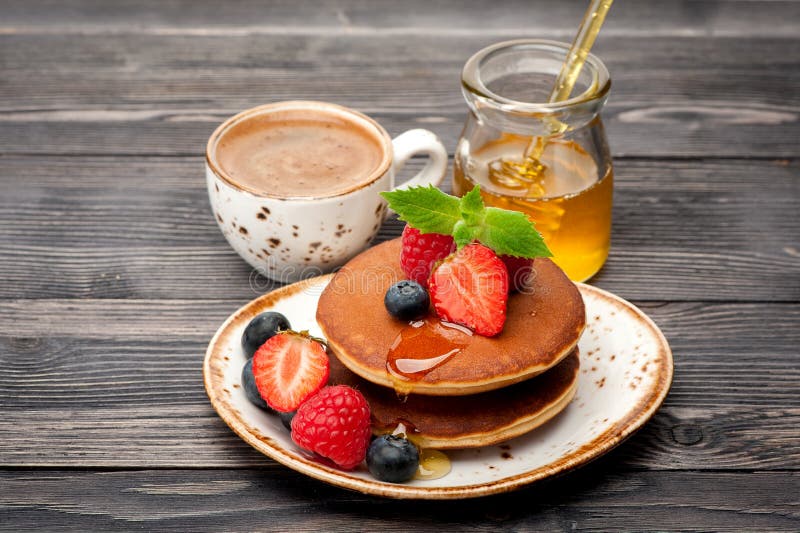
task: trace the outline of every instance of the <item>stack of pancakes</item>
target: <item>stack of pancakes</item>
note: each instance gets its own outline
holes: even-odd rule
[[[386,291],[393,283],[405,278],[399,264],[401,241],[397,239],[373,247],[353,259],[335,275],[320,297],[316,317],[332,352],[330,382],[351,385],[363,392],[370,405],[375,433],[392,432],[401,422],[429,447],[443,449],[466,448],[490,445],[521,435],[544,423],[566,407],[575,394],[579,367],[577,343],[585,325],[585,308],[578,289],[557,266],[547,259],[536,259],[533,264],[531,290],[512,294],[508,301],[507,318],[502,334],[491,338],[474,335],[451,357],[426,373],[402,379],[388,371],[387,357],[400,332],[409,325],[388,315],[383,302]]]

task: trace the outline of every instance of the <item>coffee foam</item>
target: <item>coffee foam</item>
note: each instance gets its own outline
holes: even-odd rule
[[[233,184],[256,194],[279,197],[325,197],[336,196],[359,188],[371,182],[385,171],[388,146],[377,126],[372,126],[368,119],[339,108],[319,106],[286,108],[267,106],[264,111],[241,115],[224,125],[211,152],[225,178]]]

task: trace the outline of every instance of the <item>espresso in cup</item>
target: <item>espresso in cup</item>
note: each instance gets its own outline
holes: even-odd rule
[[[401,186],[440,184],[447,167],[447,153],[440,141],[429,130],[411,129],[392,140],[377,122],[362,113],[330,103],[306,101],[292,101],[265,105],[239,113],[222,123],[209,138],[206,153],[206,176],[210,203],[220,229],[235,251],[262,274],[279,281],[290,282],[329,271],[341,265],[369,245],[383,222],[388,208],[379,193],[395,188],[395,175],[414,154],[426,154],[430,158],[425,168]]]

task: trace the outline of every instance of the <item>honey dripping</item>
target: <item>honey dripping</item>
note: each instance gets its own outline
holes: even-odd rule
[[[469,329],[457,324],[447,322],[432,318],[412,322],[401,329],[391,346],[387,355],[386,365],[393,387],[399,398],[405,399],[412,390],[415,382],[420,381],[429,373],[446,362],[461,351],[470,341],[472,333]]]
[[[410,323],[402,328],[388,351],[386,366],[395,391],[399,399],[404,401],[413,388],[414,383],[423,379],[428,373],[444,364],[468,345],[472,336],[472,331],[460,325],[432,318],[428,318]],[[419,466],[413,479],[434,480],[447,475],[451,469],[451,463],[447,455],[440,451],[429,448],[414,426],[407,421],[399,421],[393,435],[403,435],[419,448]]]
[[[419,450],[419,465],[413,479],[428,480],[434,480],[445,476],[451,471],[452,467],[450,459],[444,452],[426,447],[425,439],[418,435],[418,431],[412,424],[407,421],[399,421],[396,428],[392,434],[396,436],[403,436],[415,444]]]
[[[527,189],[527,197],[543,197],[547,192],[539,180],[546,167],[540,160],[551,137],[564,133],[568,129],[568,125],[550,116],[544,118],[549,135],[532,137],[523,152],[521,160],[506,158],[494,160],[488,166],[489,177],[495,184],[509,188]],[[610,8],[614,0],[591,0],[582,20],[580,26],[548,99],[549,104],[567,100],[571,93]]]

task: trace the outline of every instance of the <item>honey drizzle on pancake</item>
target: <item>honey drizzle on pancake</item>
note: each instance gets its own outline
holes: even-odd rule
[[[422,379],[430,372],[443,364],[458,353],[469,344],[472,332],[465,327],[433,318],[410,322],[398,334],[391,346],[387,355],[386,366],[396,393],[403,399],[413,390],[413,383]]]

